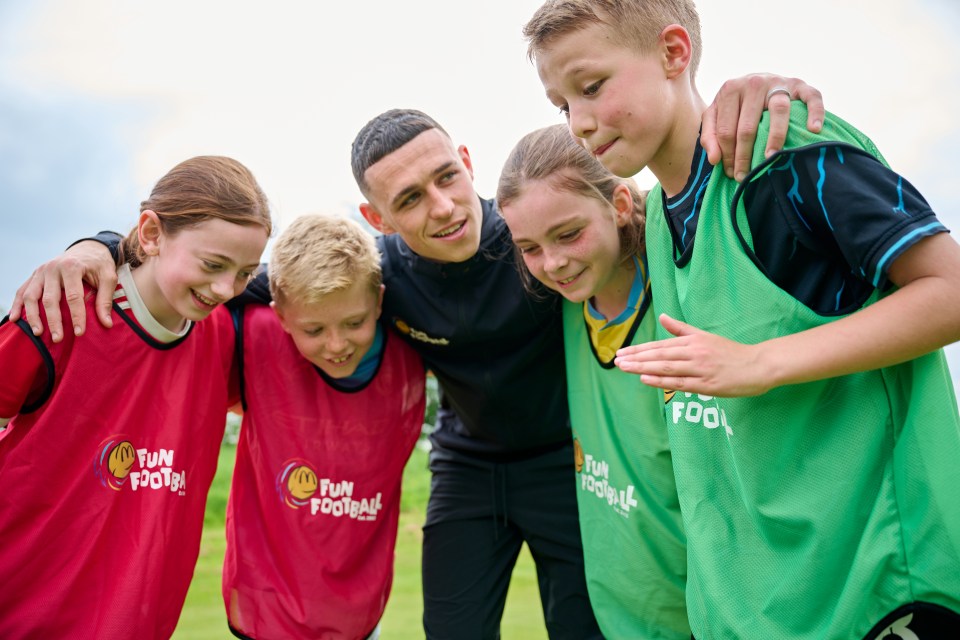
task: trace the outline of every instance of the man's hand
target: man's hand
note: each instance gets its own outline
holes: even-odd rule
[[[750,170],[753,147],[763,110],[770,110],[770,129],[765,152],[766,157],[783,147],[789,122],[790,99],[799,99],[807,105],[808,113],[807,128],[816,134],[822,128],[825,112],[820,91],[797,78],[786,78],[771,74],[753,74],[724,82],[713,102],[703,114],[701,141],[711,163],[715,165],[722,159],[725,174],[741,182]]]
[[[95,241],[83,241],[68,249],[66,253],[40,266],[17,291],[9,313],[11,321],[19,320],[22,311],[35,336],[41,335],[43,330],[38,305],[42,303],[53,343],[63,339],[63,325],[60,310],[61,288],[67,301],[75,335],[82,335],[86,325],[86,313],[83,295],[83,279],[97,289],[96,310],[99,320],[104,327],[112,327],[111,311],[113,294],[117,281],[116,267],[109,251],[103,244]]]

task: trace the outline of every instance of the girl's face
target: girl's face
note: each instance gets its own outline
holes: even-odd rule
[[[500,209],[528,269],[534,277],[572,302],[583,302],[594,297],[619,296],[620,246],[618,227],[626,223],[632,209],[632,200],[625,186],[617,187],[614,204],[557,186],[555,182],[548,179],[526,183],[519,197]],[[624,301],[629,292],[629,285],[623,297]]]
[[[242,292],[258,265],[267,240],[267,231],[259,225],[240,225],[213,217],[170,236],[161,231],[155,212],[145,211],[140,216],[140,239],[147,258],[134,274],[141,296],[154,317],[165,327],[175,331],[181,329],[185,319],[199,321],[211,313],[217,306]]]

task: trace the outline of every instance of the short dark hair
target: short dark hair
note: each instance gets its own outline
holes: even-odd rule
[[[435,128],[449,137],[446,131],[432,118],[423,112],[412,109],[391,109],[370,120],[355,137],[351,147],[351,165],[355,180],[362,193],[369,198],[368,185],[364,177],[367,169],[384,157],[397,150],[425,131]]]

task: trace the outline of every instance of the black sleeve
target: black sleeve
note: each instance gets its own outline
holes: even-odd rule
[[[123,236],[113,231],[105,230],[98,232],[94,237],[82,238],[72,243],[67,247],[68,249],[81,242],[89,240],[99,242],[108,248],[116,264],[119,264],[119,249]]]
[[[876,288],[886,283],[889,267],[896,258],[920,239],[946,230],[921,194],[906,180],[871,155],[846,145],[827,145],[804,148],[787,156],[793,170],[770,171],[778,205],[801,240],[844,261],[850,269]]]
[[[234,309],[250,304],[268,304],[272,301],[272,297],[269,287],[269,281],[266,263],[262,264],[259,269],[257,274],[249,283],[243,292],[239,295],[226,303],[229,308]]]
[[[744,199],[756,256],[770,279],[815,310],[824,313],[844,313],[858,306],[876,288],[887,289],[890,265],[906,250],[924,238],[946,231],[924,198],[909,182],[868,153],[846,144],[823,144],[781,153],[771,167],[745,190]]]

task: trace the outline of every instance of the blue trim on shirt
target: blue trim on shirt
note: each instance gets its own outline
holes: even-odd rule
[[[640,276],[643,271],[636,256],[633,256],[632,259],[634,263],[635,271],[626,307],[616,318],[607,322],[601,329],[603,329],[620,324],[630,319],[637,310],[638,303],[646,287],[644,278]],[[593,307],[592,303],[588,299],[587,304],[588,312],[593,319],[601,321],[606,318]]]
[[[376,326],[376,332],[374,340],[371,346],[357,367],[353,374],[344,378],[337,379],[337,384],[345,388],[355,388],[367,384],[372,378],[378,369],[380,361],[382,357],[384,340],[383,329],[379,321]]]

